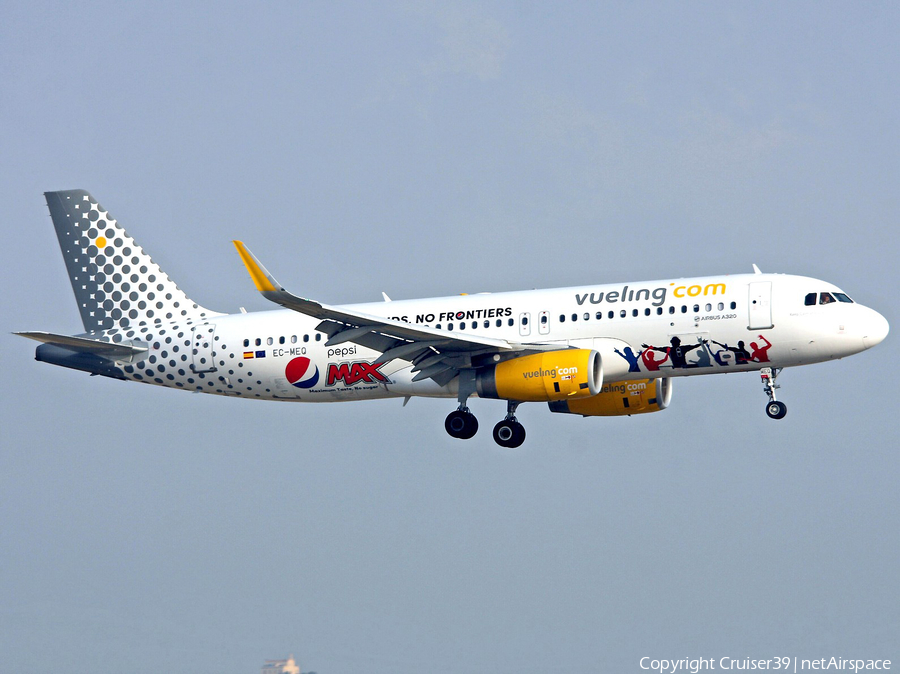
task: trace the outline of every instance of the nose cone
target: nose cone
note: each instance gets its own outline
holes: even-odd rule
[[[866,349],[870,348],[882,342],[889,332],[889,326],[888,322],[882,315],[871,309],[871,314],[866,322],[865,329],[863,336],[863,343]]]

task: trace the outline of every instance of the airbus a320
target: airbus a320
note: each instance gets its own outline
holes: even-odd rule
[[[878,345],[888,335],[888,321],[876,311],[859,304],[832,283],[807,277],[759,272],[741,274],[418,299],[332,306],[287,292],[241,241],[233,242],[257,289],[280,308],[271,311],[227,314],[209,310],[190,299],[87,191],[74,190],[45,193],[85,330],[73,336],[33,331],[16,333],[43,343],[36,348],[37,360],[98,375],[177,389],[243,398],[300,402],[331,402],[413,396],[456,399],[456,406],[446,418],[445,429],[453,438],[472,439],[479,424],[467,405],[472,397],[507,400],[507,415],[493,427],[493,439],[503,447],[519,447],[526,433],[515,413],[523,402],[547,403],[551,412],[591,417],[641,414],[663,410],[670,404],[675,377],[757,371],[768,400],[764,409],[770,418],[784,418],[787,407],[776,396],[776,377],[785,368],[842,358]]]

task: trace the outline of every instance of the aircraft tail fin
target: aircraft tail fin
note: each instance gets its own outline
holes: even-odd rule
[[[70,190],[44,193],[86,332],[94,332],[188,319],[201,320],[214,313],[193,302],[168,276],[101,205],[86,190]]]

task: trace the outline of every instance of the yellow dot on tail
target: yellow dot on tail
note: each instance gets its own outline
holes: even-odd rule
[[[95,243],[99,250],[105,247],[107,242],[105,237],[100,236],[96,239]]]

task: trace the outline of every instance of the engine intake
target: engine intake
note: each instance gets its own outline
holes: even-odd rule
[[[568,349],[547,352],[510,359],[479,371],[476,382],[478,395],[483,398],[497,398],[525,402],[542,402],[588,398],[600,392],[603,376],[601,359],[597,351],[584,349]]]

